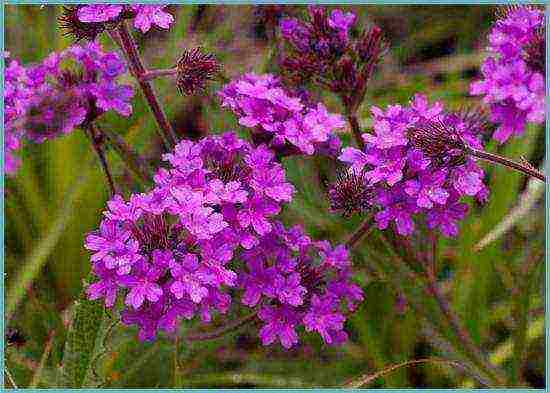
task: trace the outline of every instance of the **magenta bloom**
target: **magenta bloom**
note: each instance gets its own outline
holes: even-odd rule
[[[357,302],[363,301],[362,290],[350,280],[350,260],[344,245],[333,248],[327,241],[315,242],[305,235],[299,226],[286,230],[281,223],[274,221],[272,230],[260,239],[259,243],[249,250],[244,251],[241,256],[247,267],[240,273],[239,284],[244,292],[240,302],[251,307],[261,303],[258,317],[263,323],[258,334],[264,346],[279,341],[284,348],[289,348],[298,343],[297,327],[304,326],[307,331],[317,331],[327,344],[341,344],[348,337],[343,330],[345,318],[344,309],[353,310]]]
[[[339,140],[333,132],[344,127],[345,123],[340,115],[329,113],[322,104],[311,105],[284,88],[278,79],[271,74],[259,75],[249,73],[225,86],[219,94],[222,99],[222,106],[230,108],[239,118],[239,124],[252,129],[253,139],[259,143],[268,142],[269,146],[277,152],[284,155],[300,153],[310,155],[321,152],[330,151],[339,146]]]
[[[4,124],[7,136],[5,145],[7,170],[13,172],[18,164],[12,152],[19,148],[23,140],[39,143],[71,132],[76,128],[108,111],[113,110],[124,116],[130,116],[132,108],[130,102],[133,95],[132,86],[120,84],[117,80],[126,70],[125,63],[116,52],[103,52],[98,43],[90,43],[81,46],[76,44],[60,52],[53,52],[39,64],[23,67],[13,59],[7,67],[4,100],[6,112]]]
[[[500,125],[492,136],[502,144],[512,136],[519,136],[523,134],[527,123],[540,124],[544,122],[545,116],[545,48],[544,11],[528,6],[519,6],[508,11],[505,17],[495,23],[489,35],[489,55],[482,64],[481,71],[484,79],[472,83],[470,87],[470,93],[474,95],[482,95],[485,103],[491,106],[491,120]]]
[[[350,165],[349,171],[370,191],[368,203],[376,210],[375,218],[379,228],[384,230],[393,223],[399,235],[410,235],[415,229],[414,216],[425,215],[429,229],[439,228],[445,236],[456,236],[458,232],[457,222],[465,217],[467,206],[459,201],[464,196],[473,196],[482,202],[487,197],[487,189],[483,183],[484,172],[473,159],[465,155],[457,145],[463,144],[478,149],[482,148],[480,140],[479,129],[475,129],[458,114],[446,112],[440,102],[430,105],[424,96],[417,94],[409,106],[389,105],[386,111],[373,107],[374,133],[363,135],[366,144],[364,152],[352,147],[344,148],[339,158]],[[359,191],[364,188],[355,186]]]
[[[253,147],[230,132],[222,135],[205,138],[198,142],[182,141],[163,158],[171,165],[166,169],[160,169],[155,177],[155,188],[144,194],[133,194],[128,201],[117,195],[109,202],[99,229],[87,235],[85,247],[93,252],[91,259],[94,272],[99,280],[88,287],[87,292],[91,299],[104,298],[106,306],[112,307],[118,295],[123,295],[126,308],[122,312],[123,323],[139,325],[141,340],[153,340],[159,330],[173,332],[182,318],[189,319],[198,316],[205,322],[209,322],[213,311],[226,313],[232,300],[225,290],[237,285],[238,275],[234,270],[234,258],[243,250],[252,248],[259,243],[259,238],[272,231],[271,217],[279,213],[282,204],[291,200],[294,189],[285,179],[282,167],[274,161],[274,154],[264,146]],[[294,276],[278,283],[278,296],[294,304],[300,299],[302,289]]]
[[[174,20],[172,15],[164,11],[165,5],[105,5],[96,4],[78,7],[78,17],[81,22],[95,23],[100,22],[110,22],[115,21],[120,18],[133,18],[135,27],[145,33],[150,30],[153,25],[163,29],[168,29]]]

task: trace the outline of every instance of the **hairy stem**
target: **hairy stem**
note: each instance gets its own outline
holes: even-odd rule
[[[475,157],[494,163],[510,168],[523,173],[527,175],[538,179],[544,182],[546,182],[545,174],[541,172],[530,166],[520,163],[514,161],[505,157],[479,150],[468,147],[466,151],[469,154]]]
[[[121,47],[125,54],[128,60],[131,72],[137,80],[144,96],[159,127],[158,133],[166,147],[169,150],[176,144],[177,140],[174,132],[162,108],[151,84],[147,81],[142,80],[142,76],[147,73],[146,69],[137,49],[137,46],[128,29],[126,22],[121,22],[117,30],[119,35]]]
[[[118,194],[118,191],[112,176],[111,171],[109,167],[108,162],[105,156],[105,152],[103,148],[101,138],[101,134],[98,133],[92,123],[88,128],[87,132],[91,142],[92,146],[98,157],[99,161],[104,173],[110,190],[111,196]]]
[[[347,115],[347,119],[350,125],[353,136],[360,150],[364,150],[365,145],[363,140],[361,131],[359,123],[357,117],[356,113],[352,113]]]

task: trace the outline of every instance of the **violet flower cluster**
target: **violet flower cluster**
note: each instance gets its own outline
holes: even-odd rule
[[[354,113],[363,100],[369,79],[387,47],[379,27],[373,26],[365,29],[357,38],[352,37],[351,30],[355,27],[356,19],[355,13],[334,9],[328,14],[322,6],[309,6],[307,18],[303,20],[295,18],[285,18],[280,21],[280,28],[281,34],[288,46],[281,64],[282,69],[286,76],[295,84],[302,85],[307,82],[312,82],[339,95],[348,113]]]
[[[542,124],[545,118],[545,47],[544,16],[543,11],[529,6],[520,6],[509,9],[504,18],[498,20],[494,25],[489,35],[489,56],[485,59],[481,69],[483,79],[472,83],[469,92],[474,95],[483,95],[483,101],[491,106],[491,120],[499,125],[492,137],[502,143],[512,136],[520,136],[524,131],[527,123]]]
[[[347,336],[343,329],[345,309],[352,310],[362,298],[361,288],[351,282],[350,261],[345,246],[331,247],[327,241],[313,242],[298,226],[288,230],[272,217],[279,213],[282,204],[291,200],[294,188],[285,181],[283,167],[275,162],[273,152],[263,145],[254,147],[229,132],[220,136],[207,137],[198,142],[182,141],[164,159],[172,165],[167,169],[160,169],[155,177],[155,186],[149,193],[132,195],[128,202],[116,195],[109,203],[98,231],[88,234],[85,246],[92,251],[93,272],[100,279],[87,287],[89,299],[103,298],[107,307],[113,307],[119,294],[125,296],[122,320],[125,324],[138,326],[140,340],[153,340],[159,330],[170,333],[175,331],[179,320],[199,316],[204,323],[210,321],[213,312],[227,313],[232,300],[228,288],[240,289],[241,303],[250,307],[258,307],[257,318],[264,324],[258,333],[264,346],[279,340],[286,349],[298,343],[297,328],[302,325],[306,331],[318,332],[327,344],[340,344]]]
[[[166,5],[130,5],[118,4],[112,5],[94,4],[79,7],[78,12],[78,19],[82,22],[89,23],[116,22],[123,19],[133,19],[134,27],[145,33],[150,30],[153,25],[163,29],[168,29],[175,19],[171,14],[165,11]]]
[[[222,99],[222,107],[228,107],[239,116],[239,124],[252,129],[252,139],[256,144],[265,143],[279,154],[285,155],[296,154],[304,154],[311,155],[315,153],[333,154],[340,149],[340,140],[333,132],[344,127],[345,123],[340,115],[329,113],[322,103],[312,104],[307,98],[294,94],[284,88],[279,79],[270,74],[260,75],[248,73],[225,86],[219,94]]]
[[[77,127],[92,121],[105,112],[112,110],[124,116],[130,116],[132,109],[130,103],[133,93],[132,87],[118,82],[117,78],[126,71],[125,63],[116,52],[103,52],[98,43],[89,43],[83,46],[75,45],[60,52],[53,52],[39,64],[23,67],[15,60],[10,61],[5,72],[5,91],[4,95],[5,115],[4,124],[6,139],[5,148],[6,158],[6,173],[16,172],[18,162],[13,153],[20,147],[23,139],[36,143],[40,143],[72,131]]]
[[[263,345],[270,345],[278,340],[287,349],[298,343],[298,336],[296,329],[303,326],[307,332],[317,332],[326,344],[337,345],[347,340],[347,335],[343,329],[346,318],[345,311],[353,311],[358,303],[363,300],[362,290],[351,281],[351,265],[346,247],[340,245],[334,248],[326,241],[313,241],[297,226],[286,230],[281,223],[275,222],[272,231],[261,238],[258,246],[243,252],[241,257],[247,267],[239,275],[239,282],[244,291],[241,302],[250,307],[260,305],[257,316],[263,322],[259,334]]]
[[[230,132],[219,136],[205,138],[197,143],[184,140],[177,145],[174,151],[163,156],[172,166],[168,169],[160,169],[155,177],[155,186],[149,193],[132,195],[129,201],[124,201],[119,195],[110,201],[98,231],[88,235],[85,246],[92,251],[93,270],[100,280],[89,286],[87,292],[91,299],[104,298],[106,306],[113,307],[118,293],[124,293],[126,307],[122,314],[123,323],[139,325],[141,340],[153,339],[158,330],[173,332],[179,318],[189,319],[198,313],[204,322],[210,320],[212,310],[227,312],[231,298],[223,289],[236,286],[237,274],[228,265],[238,248],[250,249],[259,244],[259,238],[272,230],[271,217],[279,213],[281,204],[291,200],[294,189],[285,179],[284,170],[274,159],[273,153],[264,146],[254,148]]]
[[[478,149],[482,148],[479,136],[479,128],[467,121],[459,114],[445,111],[441,103],[429,104],[425,96],[417,94],[408,106],[391,105],[384,111],[376,107],[372,108],[374,124],[374,134],[362,134],[366,145],[364,152],[352,147],[344,148],[339,160],[351,164],[350,170],[354,176],[360,176],[369,197],[368,206],[379,211],[374,215],[379,229],[385,229],[393,222],[398,235],[410,235],[415,229],[413,217],[423,216],[429,229],[439,229],[444,236],[456,236],[458,232],[457,222],[465,217],[467,205],[460,200],[465,196],[472,196],[483,202],[489,193],[483,182],[484,172],[465,151],[467,146]]]

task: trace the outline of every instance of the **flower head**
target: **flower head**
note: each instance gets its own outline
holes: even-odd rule
[[[109,202],[99,229],[87,236],[85,246],[94,253],[91,257],[93,269],[99,280],[88,287],[88,296],[93,299],[104,298],[107,306],[111,307],[118,294],[124,296],[126,308],[122,314],[124,323],[139,325],[141,339],[153,339],[158,330],[173,332],[180,318],[190,319],[197,314],[204,321],[210,321],[212,311],[227,312],[231,299],[224,290],[237,284],[237,274],[229,264],[239,251],[249,249],[258,244],[259,238],[273,230],[270,218],[280,212],[280,205],[292,199],[293,187],[285,181],[281,166],[273,160],[273,154],[262,145],[256,149],[230,132],[222,135],[205,138],[198,142],[182,141],[163,158],[171,167],[159,170],[155,177],[155,187],[146,193],[132,195],[128,201],[117,195]],[[296,297],[295,283],[291,280],[280,284],[288,300]]]
[[[261,304],[258,315],[262,323],[259,333],[262,343],[267,346],[279,340],[283,347],[289,348],[297,344],[299,339],[296,329],[303,325],[307,331],[317,331],[327,344],[341,344],[348,337],[343,330],[345,321],[344,310],[353,310],[356,304],[363,299],[362,290],[350,280],[350,263],[347,251],[343,246],[332,247],[328,242],[315,242],[305,235],[300,227],[286,228],[280,223],[274,221],[272,231],[262,237],[256,246],[242,253],[246,267],[240,275],[239,282],[244,292],[241,302],[250,307]]]
[[[131,114],[130,101],[133,95],[133,90],[130,86],[121,84],[117,81],[118,77],[125,72],[125,64],[116,52],[104,52],[97,43],[91,42],[84,45],[74,45],[60,52],[53,52],[39,64],[23,67],[13,59],[7,68],[4,100],[6,111],[4,126],[10,135],[8,151],[19,147],[18,141],[25,139],[38,143],[72,132],[75,128],[93,120],[105,112],[113,110],[127,117]]]
[[[543,10],[530,6],[509,7],[495,23],[489,35],[489,55],[482,64],[481,71],[484,79],[473,82],[470,87],[470,93],[474,95],[482,95],[485,103],[490,105],[491,111],[491,120],[499,125],[492,137],[503,144],[512,135],[517,136],[522,135],[527,123],[541,124],[545,118],[545,88],[544,84],[545,66],[545,50],[544,15]]]
[[[62,13],[58,20],[60,28],[64,30],[64,35],[72,36],[75,42],[78,42],[84,39],[90,41],[94,41],[98,35],[102,33],[105,29],[105,24],[101,22],[84,22],[79,19],[79,6],[63,6]]]
[[[356,15],[351,12],[346,12],[339,9],[333,9],[329,14],[322,6],[310,6],[308,10],[307,18],[300,20],[296,18],[283,18],[280,22],[280,28],[281,36],[287,44],[287,49],[282,58],[281,65],[286,79],[296,85],[301,85],[311,82],[328,89],[339,95],[348,112],[354,112],[362,101],[366,92],[367,84],[376,66],[384,54],[387,48],[380,29],[376,25],[365,29],[358,39],[353,39],[350,33],[356,22]]]
[[[345,123],[340,115],[329,113],[325,107],[321,104],[314,105],[285,89],[277,78],[270,74],[260,75],[249,73],[225,86],[220,93],[223,107],[228,107],[238,115],[240,124],[253,130],[253,139],[257,144],[266,143],[280,155],[287,155],[301,153],[311,155],[316,151],[332,152],[334,144],[338,145],[334,131],[343,127]]]
[[[163,29],[168,29],[174,20],[173,16],[165,11],[166,5],[122,5],[124,4],[110,5],[94,4],[79,7],[77,13],[80,22],[87,23],[100,23],[104,22],[113,23],[117,23],[124,19],[134,19],[134,27],[145,33],[150,30],[153,25]]]
[[[458,232],[457,222],[465,216],[464,204],[458,201],[464,196],[473,196],[481,200],[485,199],[487,190],[483,183],[483,171],[468,154],[469,149],[480,149],[483,128],[478,117],[470,114],[446,112],[440,103],[430,104],[424,96],[417,94],[408,106],[390,105],[386,111],[373,107],[374,134],[363,134],[366,145],[364,152],[354,148],[344,148],[339,159],[350,164],[349,174],[361,174],[362,186],[355,186],[373,196],[369,201],[372,209],[378,210],[375,219],[380,229],[386,229],[392,222],[400,235],[410,235],[415,229],[414,216],[425,215],[429,229],[439,228],[445,236],[455,236]]]

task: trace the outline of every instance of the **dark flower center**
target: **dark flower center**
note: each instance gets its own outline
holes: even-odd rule
[[[338,211],[345,217],[349,217],[356,213],[362,214],[370,209],[370,201],[373,196],[373,192],[371,188],[367,186],[367,183],[363,173],[357,174],[347,171],[342,171],[337,177],[336,182],[329,187],[328,195],[332,211]]]

